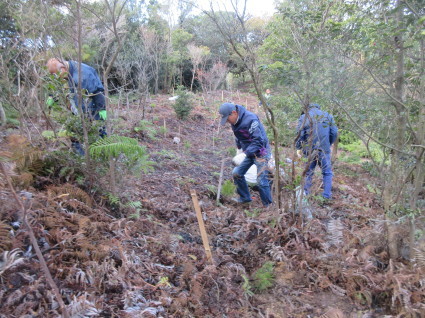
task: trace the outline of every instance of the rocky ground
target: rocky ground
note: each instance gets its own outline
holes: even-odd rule
[[[284,201],[282,208],[262,208],[258,198],[248,207],[232,204],[229,198],[222,198],[217,206],[215,192],[219,183],[221,164],[224,159],[223,181],[229,180],[232,168],[230,162],[234,142],[230,127],[219,127],[216,109],[222,100],[232,100],[256,111],[257,99],[246,93],[219,92],[214,95],[199,96],[190,118],[184,121],[177,119],[167,96],[156,96],[144,114],[141,110],[122,108],[116,111],[116,133],[136,138],[148,151],[154,170],[140,175],[127,175],[123,169],[118,177],[120,204],[111,204],[111,199],[99,190],[108,188],[107,178],[98,179],[98,191],[91,191],[71,178],[37,177],[25,187],[15,184],[19,197],[25,204],[28,221],[34,232],[50,271],[71,317],[425,317],[423,272],[419,267],[409,265],[404,259],[390,261],[386,252],[384,220],[373,178],[361,165],[336,161],[334,167],[334,200],[326,204],[315,198],[308,200],[314,219],[303,219],[292,209],[290,190],[282,190]],[[61,311],[29,240],[29,234],[23,223],[23,213],[3,177],[0,186],[0,232],[3,261],[0,265],[0,317],[58,317]],[[211,248],[213,260],[207,261],[190,191],[196,190]],[[318,170],[314,187],[316,193],[320,193],[320,174]],[[1,149],[10,151],[10,139],[4,138]],[[292,158],[291,150],[284,149],[282,155]],[[143,118],[144,129],[134,129]],[[17,132],[8,130],[4,136]]]

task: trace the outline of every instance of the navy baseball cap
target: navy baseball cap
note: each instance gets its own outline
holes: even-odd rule
[[[221,113],[222,118],[220,124],[223,125],[226,123],[229,116],[232,112],[232,111],[236,111],[236,107],[235,104],[231,103],[224,103],[220,106],[219,111],[220,115]]]

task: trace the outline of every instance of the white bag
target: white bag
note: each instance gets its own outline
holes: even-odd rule
[[[248,170],[245,175],[245,179],[248,183],[252,184],[256,184],[257,182],[257,168],[255,164],[253,164]],[[246,154],[242,152],[238,154],[232,159],[232,162],[235,166],[239,166],[243,161],[246,157]]]

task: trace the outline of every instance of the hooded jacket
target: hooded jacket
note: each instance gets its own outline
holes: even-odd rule
[[[338,133],[338,129],[334,121],[333,116],[324,111],[321,110],[319,104],[310,104],[307,116],[306,114],[301,115],[298,121],[298,127],[299,137],[296,143],[297,149],[303,149],[303,154],[308,155],[312,150],[319,150],[330,154],[330,146],[335,142]]]
[[[264,128],[257,115],[247,110],[242,106],[238,105],[235,105],[238,113],[238,119],[235,125],[231,125],[233,131],[236,138],[236,144],[238,148],[243,150],[247,157],[263,157],[269,154],[270,152],[269,142]]]
[[[104,87],[95,69],[81,62],[81,88],[89,93],[94,95],[100,93],[104,93]],[[77,92],[79,79],[78,76],[78,63],[74,61],[68,61],[69,65],[68,74],[68,82],[71,93]],[[94,105],[99,110],[104,108],[104,103],[104,99],[99,98],[96,102],[96,104],[103,104],[103,105]],[[78,104],[78,97],[75,93],[73,97],[76,106]],[[83,105],[83,109],[86,107]]]

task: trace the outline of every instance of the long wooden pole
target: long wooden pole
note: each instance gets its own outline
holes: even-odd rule
[[[199,204],[196,192],[195,190],[191,190],[191,195],[197,218],[200,230],[204,248],[206,253],[207,259],[210,263],[211,264],[213,264],[213,261],[211,251],[209,244],[208,238],[203,219],[201,210]]]

